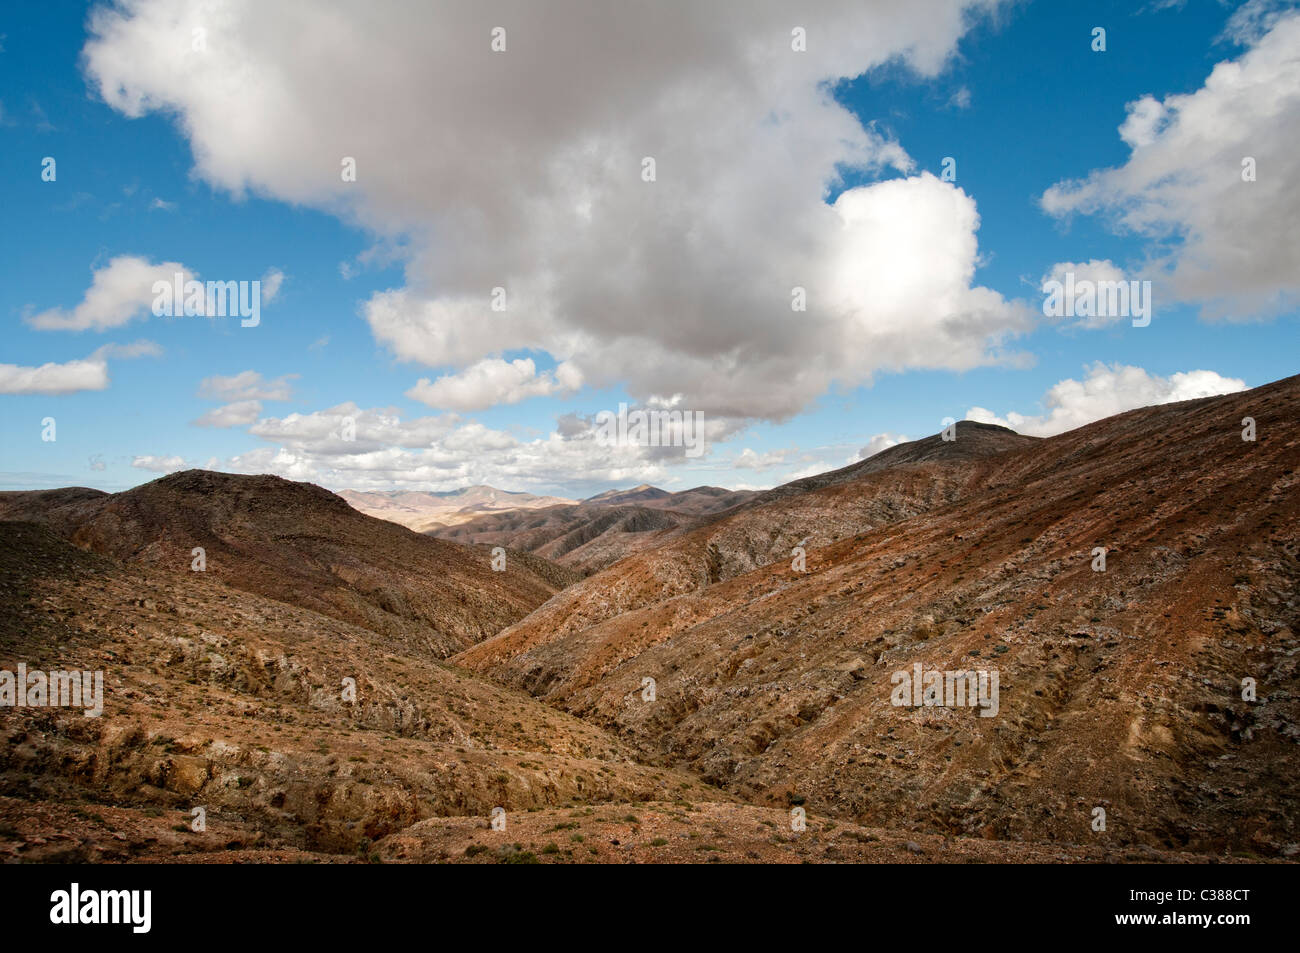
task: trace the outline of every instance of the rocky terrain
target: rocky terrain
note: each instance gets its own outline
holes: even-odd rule
[[[1050,439],[1034,440],[965,423],[950,444],[932,437],[799,487],[785,488],[567,588],[523,621],[453,659],[629,739],[645,760],[689,768],[741,800],[778,806],[798,797],[813,809],[862,824],[1005,839],[1295,854],[1300,747],[1297,617],[1300,535],[1295,491],[1300,460],[1300,379],[1292,378],[1253,391],[1130,412]],[[892,676],[919,663],[929,670],[999,670],[1001,701],[998,717],[982,718],[972,709],[892,706]],[[1257,441],[1241,440],[1246,416],[1257,420]],[[803,542],[807,572],[794,570],[792,551]],[[656,680],[656,701],[639,701],[646,678]],[[1091,829],[1098,806],[1109,816],[1105,833]],[[1243,700],[1243,679],[1254,679],[1258,700]],[[1107,549],[1105,572],[1093,571],[1097,547]]]
[[[337,496],[318,487],[269,476],[249,477],[195,470],[177,473],[117,495],[84,489],[0,493],[0,519],[40,521],[79,547],[163,571],[191,574],[195,547],[204,549],[205,574],[242,591],[290,603],[397,637],[413,648],[431,648],[440,658],[466,647],[524,617],[565,584],[533,573],[517,560],[509,573],[493,572],[489,554],[440,541],[386,521],[362,515]]]
[[[280,480],[189,471],[113,496],[83,489],[0,494],[0,668],[104,670],[104,717],[58,708],[0,708],[0,855],[7,860],[172,860],[214,862],[1154,862],[1294,859],[1300,852],[1296,779],[1300,774],[1300,522],[1295,493],[1300,456],[1300,377],[1241,393],[1133,411],[1045,440],[962,421],[952,442],[936,436],[898,446],[843,469],[736,499],[697,490],[694,513],[645,486],[579,505],[484,517],[553,520],[555,510],[682,517],[650,531],[576,523],[535,546],[511,528],[506,572],[490,569],[491,538],[448,542],[362,515],[327,490]],[[997,710],[891,704],[895,674],[922,669],[997,671]],[[191,570],[193,546],[206,548],[206,572]],[[1242,441],[1242,418],[1255,418],[1258,439]],[[505,830],[489,825],[492,808],[505,808]],[[193,808],[206,810],[206,831],[191,827]],[[643,539],[617,559],[620,536]],[[791,825],[793,808],[806,812],[806,831]]]
[[[628,745],[573,717],[441,662],[436,648],[227,585],[214,565],[206,573],[169,571],[82,551],[37,523],[5,522],[0,537],[0,669],[104,671],[104,714],[88,719],[79,708],[0,708],[0,818],[13,830],[18,818],[38,816],[90,818],[104,836],[118,829],[91,817],[176,817],[202,806],[210,819],[242,832],[235,839],[251,847],[348,854],[430,815],[485,815],[498,804],[516,811],[568,802],[718,796],[689,775],[635,763]],[[36,836],[68,846],[68,830],[51,821]],[[344,678],[355,682],[355,699],[344,697]]]

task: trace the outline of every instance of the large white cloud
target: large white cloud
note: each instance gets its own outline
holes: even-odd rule
[[[1189,94],[1172,94],[1160,99],[1149,95],[1129,104],[1128,116],[1118,132],[1132,152],[1124,166],[1095,171],[1082,180],[1057,183],[1042,196],[1043,207],[1052,214],[1105,213],[1119,227],[1154,239],[1153,263],[1165,279],[1163,290],[1173,299],[1199,303],[1206,317],[1249,318],[1286,310],[1300,304],[1300,155],[1295,132],[1300,126],[1300,12],[1293,11],[1269,18],[1235,17],[1232,35],[1253,45],[1239,58],[1217,64],[1199,90]],[[1254,160],[1255,181],[1243,181],[1243,160]],[[1258,13],[1265,7],[1252,3],[1248,8]]]
[[[1043,415],[1028,415],[1012,411],[1001,417],[983,407],[972,407],[966,414],[966,419],[1008,427],[1020,433],[1036,436],[1052,436],[1119,413],[1141,407],[1237,392],[1247,388],[1243,380],[1225,377],[1209,369],[1178,372],[1165,377],[1154,375],[1139,367],[1097,362],[1090,367],[1084,380],[1067,379],[1057,383],[1043,396],[1042,403],[1048,412]]]
[[[417,397],[450,406],[482,406],[483,369],[513,350],[544,352],[589,385],[623,385],[636,401],[680,395],[683,406],[719,417],[784,419],[808,405],[834,382],[856,385],[882,369],[965,368],[1008,359],[1002,342],[1029,324],[1029,311],[971,283],[978,258],[975,202],[952,185],[924,175],[851,189],[832,206],[825,202],[842,169],[912,171],[907,154],[833,101],[828,85],[897,59],[930,76],[943,67],[979,4],[961,0],[709,3],[664,0],[385,4],[382,18],[360,3],[133,2],[94,13],[84,62],[104,100],[128,116],[172,112],[192,144],[197,174],[216,186],[329,209],[405,250],[406,285],[374,295],[363,309],[374,335],[400,358],[455,372],[417,389]],[[491,29],[506,28],[506,52],[491,52]],[[807,311],[791,311],[795,286],[807,289]],[[792,51],[793,29],[806,30],[807,52]],[[491,310],[493,288],[506,290],[506,310]],[[645,156],[656,160],[656,181],[641,179]],[[355,182],[339,174],[348,156],[356,162]],[[206,30],[203,51],[192,48],[195,28]],[[520,386],[504,386],[500,396],[520,400]]]

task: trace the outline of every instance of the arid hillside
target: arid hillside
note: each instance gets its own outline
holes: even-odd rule
[[[794,547],[802,545],[806,555],[819,546],[949,504],[977,491],[996,465],[988,461],[1010,448],[1036,444],[1037,440],[1000,428],[963,421],[956,427],[957,440],[945,441],[936,436],[892,448],[851,466],[769,490],[686,531],[660,534],[658,539],[648,539],[639,552],[557,595],[518,626],[464,655],[469,665],[494,664],[531,644],[588,627],[773,563],[792,564]]]
[[[763,804],[807,803],[808,809],[862,824],[997,838],[1291,855],[1297,852],[1300,762],[1299,642],[1300,518],[1295,492],[1300,464],[1300,377],[1241,393],[1132,411],[1049,439],[1033,440],[964,423],[946,448],[938,438],[898,447],[844,471],[766,495],[724,518],[633,556],[563,591],[521,622],[453,659],[615,733],[635,744],[644,759],[690,768],[740,799]],[[891,705],[894,674],[925,670],[982,670],[1000,675],[1000,704],[993,718],[968,709]],[[1241,439],[1246,416],[1256,421],[1256,440]],[[794,547],[803,543],[807,572],[796,571]],[[1093,829],[1097,807],[1107,812],[1106,830]],[[645,679],[655,680],[654,701],[645,701]]]
[[[87,718],[80,707],[0,707],[0,859],[96,861],[225,855],[258,860],[335,859],[368,855],[374,842],[425,818],[467,815],[484,819],[496,805],[517,812],[565,804],[688,798],[716,800],[722,795],[684,774],[637,764],[629,747],[598,728],[442,662],[407,639],[227,586],[218,574],[167,570],[79,550],[41,524],[0,522],[0,670],[103,671],[103,714]],[[193,830],[193,809],[205,811],[207,830]]]
[[[444,657],[499,631],[548,599],[560,586],[516,561],[506,573],[492,572],[489,555],[419,534],[395,524],[361,514],[337,496],[315,485],[266,476],[244,476],[194,470],[174,474],[122,493],[112,495],[84,489],[0,493],[0,519],[39,521],[83,549],[161,570],[192,572],[195,547],[204,549],[205,572],[193,572],[242,591],[275,599],[401,638],[411,646]]]

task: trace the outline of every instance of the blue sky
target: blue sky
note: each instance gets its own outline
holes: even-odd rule
[[[1287,59],[1296,14],[1287,4],[1023,3],[964,12],[949,38],[929,23],[900,26],[899,52],[847,45],[823,55],[811,29],[788,88],[756,84],[758,91],[724,115],[747,135],[749,109],[789,110],[791,131],[758,141],[791,146],[784,162],[663,143],[662,190],[672,200],[617,213],[624,199],[576,173],[561,182],[528,176],[549,155],[567,159],[575,143],[632,141],[629,155],[651,150],[660,115],[614,120],[595,96],[534,130],[527,115],[477,120],[464,103],[481,91],[494,61],[456,48],[386,74],[384,58],[325,49],[335,72],[362,92],[331,102],[309,50],[278,60],[264,49],[280,24],[202,21],[133,3],[108,26],[80,4],[10,5],[0,18],[0,168],[5,224],[0,489],[87,485],[117,491],[187,465],[312,479],[332,488],[440,490],[485,481],[506,488],[582,496],[611,486],[768,486],[939,430],[944,417],[987,418],[1048,434],[1134,405],[1249,387],[1296,373],[1296,245],[1277,241],[1279,219],[1294,220],[1298,91]],[[35,316],[75,315],[96,275],[124,257],[179,263],[205,280],[283,279],[256,329],[231,318],[152,315],[128,290],[102,305],[102,328],[42,329]],[[1155,279],[1153,322],[1070,327],[1043,317],[1041,280],[1057,263],[1105,262],[1126,279]],[[636,448],[596,451],[583,428],[597,412],[674,393],[717,425],[709,451],[699,458]],[[500,341],[474,326],[492,313],[458,312],[456,331],[437,323],[458,302],[460,276],[490,274],[494,243],[503,250],[501,280],[513,288],[560,288]],[[788,328],[801,316],[759,318],[752,302],[696,304],[729,281],[760,288],[776,262],[836,259],[808,285],[815,304],[806,337]],[[856,288],[836,309],[819,304],[853,283],[858,254],[895,245],[895,232],[912,228],[908,268],[926,248],[953,259],[918,264],[920,278],[905,288]],[[556,248],[545,241],[547,212],[587,193],[623,245],[603,258],[609,235]],[[644,59],[640,93],[610,79],[610,99],[672,103],[673,78],[698,68],[707,83],[717,72],[669,47]],[[556,51],[555,77],[528,24],[503,7],[513,46],[504,53],[540,89],[569,89]],[[827,209],[783,201],[821,174],[822,205],[861,194],[852,246],[821,232]],[[533,360],[521,374],[539,396],[484,399],[464,374]],[[190,42],[196,22],[211,38],[201,84],[148,43]],[[834,143],[845,120],[834,105],[818,104],[819,88],[869,137],[875,160],[845,165]],[[1258,180],[1232,193],[1204,179],[1229,157],[1262,154]],[[321,185],[319,166],[337,167],[336,141],[363,152],[354,191]],[[751,240],[750,212],[799,215],[787,248],[778,234]],[[961,278],[960,294],[936,281],[935,299],[957,296],[941,322],[929,314],[924,269]],[[684,267],[657,237],[720,234]],[[89,359],[106,365],[108,384],[39,368]],[[717,127],[720,103],[681,107],[681,127]],[[1240,61],[1246,87],[1206,86],[1218,62]],[[195,423],[218,408],[257,401],[232,427]],[[421,401],[408,393],[421,378],[461,397]],[[362,433],[358,446],[340,446],[340,419],[351,417]],[[413,7],[401,36],[438,26]],[[973,235],[973,272],[964,277],[958,245]],[[908,29],[934,49],[907,60]],[[1159,121],[1137,123],[1144,96],[1159,105]],[[1232,128],[1201,130],[1206,115],[1236,116]],[[329,116],[301,139],[295,117]],[[374,307],[385,292],[397,294],[395,318]],[[1106,28],[1106,51],[1091,50],[1093,27]],[[956,181],[943,181],[943,158],[956,159]],[[54,181],[42,180],[42,159],[57,161]],[[56,440],[42,440],[44,418],[55,418]],[[895,180],[916,190],[891,194],[878,187]],[[896,302],[887,320],[873,312],[881,300]],[[995,344],[969,330],[985,319]],[[715,210],[713,195],[729,195],[734,207]],[[1053,187],[1064,186],[1058,203],[1045,207]]]

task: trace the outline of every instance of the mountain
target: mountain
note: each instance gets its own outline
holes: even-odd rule
[[[629,490],[609,490],[581,501],[588,504],[615,505],[625,503],[644,503],[662,500],[670,496],[669,492],[647,484],[642,484]]]
[[[536,554],[585,574],[602,570],[631,555],[662,547],[671,539],[721,519],[727,513],[787,499],[813,489],[850,481],[882,469],[933,460],[956,462],[975,459],[1035,442],[1037,438],[1023,436],[1003,427],[963,421],[956,426],[962,440],[946,441],[939,435],[893,447],[841,469],[804,478],[767,491],[732,490],[703,486],[673,493],[645,484],[626,490],[608,490],[575,504],[507,511],[468,517],[455,525],[431,528],[429,534],[463,543],[505,547]],[[807,528],[814,532],[822,516],[816,513]]]
[[[486,513],[533,509],[572,504],[577,502],[563,498],[500,490],[486,485],[477,485],[454,491],[441,492],[344,490],[337,494],[359,511],[368,515],[398,523],[418,532],[424,532],[465,522]]]
[[[956,425],[956,441],[944,441],[936,436],[895,447],[850,466],[749,496],[730,510],[702,518],[684,520],[635,536],[615,536],[616,548],[605,556],[605,569],[579,585],[565,589],[514,630],[514,637],[522,640],[569,631],[696,590],[780,560],[789,564],[793,548],[802,543],[807,550],[954,502],[971,492],[989,471],[989,462],[1010,448],[1036,445],[1039,440],[964,420]],[[597,546],[610,534],[597,522],[580,521],[570,534],[559,535],[535,513],[533,519],[550,535],[504,534],[498,540],[568,565],[589,553],[588,526],[603,531],[594,537]],[[578,521],[582,510],[566,510],[567,519]],[[462,537],[483,522],[457,528]],[[468,657],[496,651],[494,642]],[[641,543],[636,549],[623,541],[631,537]],[[582,548],[560,548],[578,542]]]
[[[635,554],[557,594],[528,617],[452,660],[617,734],[647,759],[697,773],[740,800],[761,805],[797,804],[866,826],[1001,839],[1290,856],[1300,841],[1300,746],[1300,637],[1300,496],[1300,377],[1245,392],[1130,411],[1060,435],[1038,440],[963,421],[951,443],[932,438],[896,447],[853,466],[762,494],[720,518]],[[984,718],[971,708],[894,706],[895,678],[924,671],[997,671],[1001,683],[998,713]],[[658,685],[654,704],[629,703],[646,677]],[[805,547],[807,572],[794,571],[793,548]],[[1092,829],[1098,806],[1111,818],[1104,833]],[[1246,416],[1256,421],[1257,440],[1241,439]],[[1097,547],[1107,549],[1104,571],[1095,571]]]
[[[548,599],[561,586],[516,560],[503,572],[493,572],[489,555],[419,534],[387,521],[363,515],[326,489],[269,476],[245,476],[193,470],[170,475],[116,495],[83,489],[0,493],[0,519],[42,522],[82,549],[161,569],[190,572],[195,546],[205,550],[206,571],[191,574],[219,580],[232,588],[289,603],[429,647],[443,657],[499,631]]]
[[[682,491],[670,492],[644,484],[627,491],[611,490],[583,501],[586,505],[625,506],[632,505],[649,509],[671,510],[678,513],[700,515],[722,512],[750,499],[755,495],[755,491],[741,490],[737,491],[718,487],[702,486]]]
[[[940,434],[892,446],[869,457],[839,469],[803,478],[759,494],[755,501],[762,502],[859,479],[873,473],[906,465],[932,462],[955,463],[980,460],[1006,451],[1031,446],[1040,439],[1019,434],[1005,427],[964,420],[954,424],[953,439],[947,440]]]

